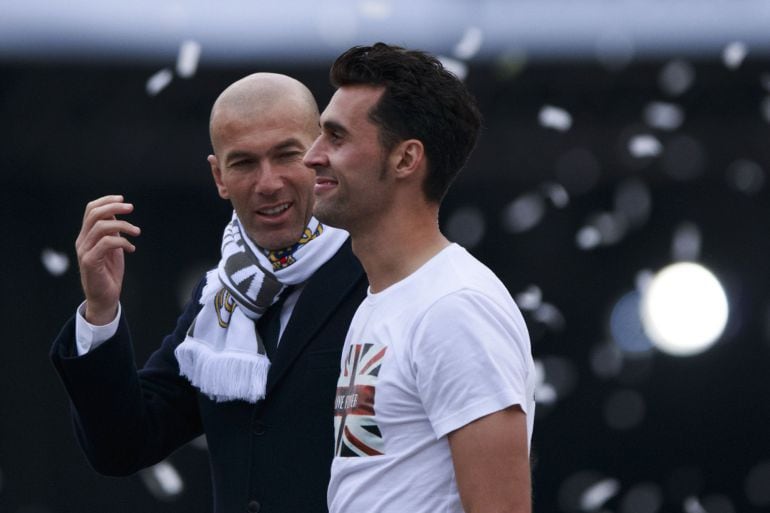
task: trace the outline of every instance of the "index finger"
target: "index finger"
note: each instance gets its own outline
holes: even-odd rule
[[[92,229],[95,223],[101,219],[115,219],[117,214],[124,214],[133,211],[133,205],[123,202],[123,195],[108,195],[89,202],[86,207],[80,232],[79,237],[82,237]]]
[[[124,201],[124,195],[106,195],[94,200],[87,203],[84,215],[84,218],[91,211],[95,208],[111,203],[118,203]]]

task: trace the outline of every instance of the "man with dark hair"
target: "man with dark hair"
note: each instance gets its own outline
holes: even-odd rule
[[[218,192],[235,210],[223,233],[220,264],[200,281],[174,330],[138,373],[134,363],[128,324],[119,304],[124,272],[124,254],[136,248],[124,235],[139,236],[139,228],[123,218],[134,210],[120,195],[102,197],[87,205],[76,247],[85,302],[55,340],[50,354],[71,399],[78,438],[95,470],[108,475],[127,475],[154,464],[197,436],[207,435],[216,513],[247,512],[324,513],[332,449],[332,406],[341,348],[349,322],[367,287],[363,271],[351,252],[346,232],[320,224],[313,216],[315,173],[303,164],[303,157],[318,133],[318,108],[310,91],[298,81],[282,74],[256,73],[233,83],[218,97],[211,111],[210,130],[213,154],[207,157]]]
[[[373,46],[352,48],[337,59],[331,70],[331,81],[338,88],[321,117],[321,134],[305,156],[305,163],[317,171],[314,214],[324,223],[349,231],[354,252],[363,265],[370,283],[368,295],[355,314],[344,345],[335,404],[335,450],[328,496],[331,513],[386,512],[531,512],[529,449],[533,427],[535,374],[527,329],[519,311],[505,287],[493,273],[461,247],[448,241],[439,230],[438,215],[441,199],[473,149],[481,122],[475,102],[463,84],[430,55],[378,43]]]

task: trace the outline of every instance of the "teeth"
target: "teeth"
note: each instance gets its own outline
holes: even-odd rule
[[[270,215],[274,215],[284,211],[289,208],[289,204],[283,204],[276,207],[268,209],[258,211],[262,214]]]

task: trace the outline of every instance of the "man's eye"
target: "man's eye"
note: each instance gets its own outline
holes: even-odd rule
[[[284,152],[277,155],[278,160],[290,160],[299,157],[303,156],[303,152],[295,150],[295,151]]]

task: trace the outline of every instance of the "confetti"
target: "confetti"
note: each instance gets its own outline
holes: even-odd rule
[[[595,46],[595,55],[600,64],[610,71],[619,71],[626,67],[633,61],[636,51],[634,42],[625,31],[611,30],[601,35],[597,40]]]
[[[515,296],[515,301],[521,310],[535,310],[542,304],[542,291],[537,285],[531,285]]]
[[[559,309],[553,304],[544,302],[538,307],[537,307],[533,313],[533,318],[537,321],[542,323],[554,331],[560,331],[564,328],[565,322],[565,318]]]
[[[671,252],[673,260],[678,261],[683,261],[685,260],[694,261],[699,258],[701,247],[701,234],[700,230],[696,224],[689,222],[683,222],[676,227],[672,240]]]
[[[153,74],[147,81],[146,86],[147,95],[155,96],[159,93],[166,87],[169,85],[173,78],[171,70],[165,68]]]
[[[547,383],[543,383],[536,386],[534,396],[535,396],[535,400],[539,407],[540,404],[549,405],[555,404],[558,398],[557,392],[553,386]]]
[[[658,81],[661,89],[667,94],[674,96],[680,95],[687,91],[693,84],[695,77],[695,71],[692,65],[686,61],[678,60],[674,60],[667,63],[661,70]]]
[[[602,343],[592,349],[590,357],[590,364],[593,371],[596,375],[602,378],[609,378],[617,376],[622,369],[623,363],[623,355],[616,345],[611,343]]]
[[[583,250],[587,250],[597,248],[601,243],[601,234],[597,228],[593,226],[584,226],[577,231],[576,238],[576,243],[579,248]]]
[[[659,512],[663,502],[663,494],[660,487],[653,483],[641,483],[634,486],[626,493],[621,502],[620,513],[654,513]]]
[[[632,227],[637,228],[643,226],[648,221],[652,208],[652,195],[649,188],[645,183],[638,179],[631,178],[619,183],[613,194],[613,199],[614,211],[623,215]]]
[[[510,233],[519,233],[527,231],[536,226],[542,219],[545,214],[546,207],[545,202],[539,194],[533,193],[527,193],[514,200],[504,209],[502,217],[503,225]]]
[[[580,499],[580,506],[582,510],[587,511],[597,510],[606,502],[617,494],[620,488],[620,484],[616,479],[606,478],[592,485],[585,490]]]
[[[566,189],[558,183],[548,182],[541,185],[541,190],[545,197],[547,197],[555,207],[559,209],[564,208],[569,205],[569,195]]]
[[[764,186],[766,178],[764,170],[755,162],[744,159],[739,159],[732,163],[727,170],[727,183],[734,189],[748,195],[753,195],[758,193]]]
[[[144,483],[153,496],[162,500],[167,500],[179,495],[184,490],[184,482],[175,467],[170,463],[165,460],[159,463],[141,471],[140,475]]]
[[[384,20],[389,18],[392,14],[392,6],[390,2],[379,0],[368,0],[359,2],[358,7],[360,14],[365,18],[376,20]]]
[[[750,469],[746,478],[744,486],[748,500],[753,506],[765,508],[770,506],[770,489],[767,485],[770,480],[770,460],[766,460],[760,462]]]
[[[659,140],[652,135],[648,134],[642,134],[631,137],[628,144],[629,153],[636,158],[645,158],[659,156],[663,148]]]
[[[610,212],[599,212],[591,215],[585,225],[578,233],[578,246],[582,249],[589,249],[594,247],[595,240],[595,236],[598,236],[598,243],[604,245],[611,245],[616,243],[623,239],[628,229],[628,222],[622,213]]]
[[[741,42],[732,42],[725,47],[722,53],[722,60],[726,67],[730,69],[737,69],[743,62],[748,52],[747,46]]]
[[[643,116],[646,123],[651,127],[663,130],[670,131],[676,130],[682,125],[685,116],[682,108],[675,104],[664,102],[651,102],[645,107]]]
[[[184,78],[190,78],[196,73],[201,53],[201,45],[195,41],[187,40],[181,44],[178,55],[176,65],[176,72],[179,77]]]
[[[684,500],[683,508],[685,513],[708,513],[703,507],[699,500],[695,497],[689,497]]]
[[[67,255],[49,248],[45,248],[41,254],[41,260],[43,265],[50,274],[57,277],[63,275],[68,270],[70,263],[69,259]]]
[[[473,26],[468,28],[467,28],[462,37],[455,47],[453,53],[456,58],[463,60],[468,60],[475,56],[481,48],[483,41],[483,33],[480,28]]]
[[[570,129],[572,125],[572,116],[565,110],[561,108],[549,105],[544,105],[539,112],[539,122],[542,126],[560,131],[566,131]]]
[[[620,297],[611,310],[609,322],[609,330],[613,341],[620,350],[626,355],[637,355],[652,350],[653,346],[652,342],[644,333],[639,311],[641,300],[641,293],[636,290],[632,290]]]
[[[446,70],[455,75],[458,79],[463,80],[467,77],[468,71],[468,66],[463,62],[459,60],[449,57],[443,56],[438,56],[438,60],[439,60]]]

